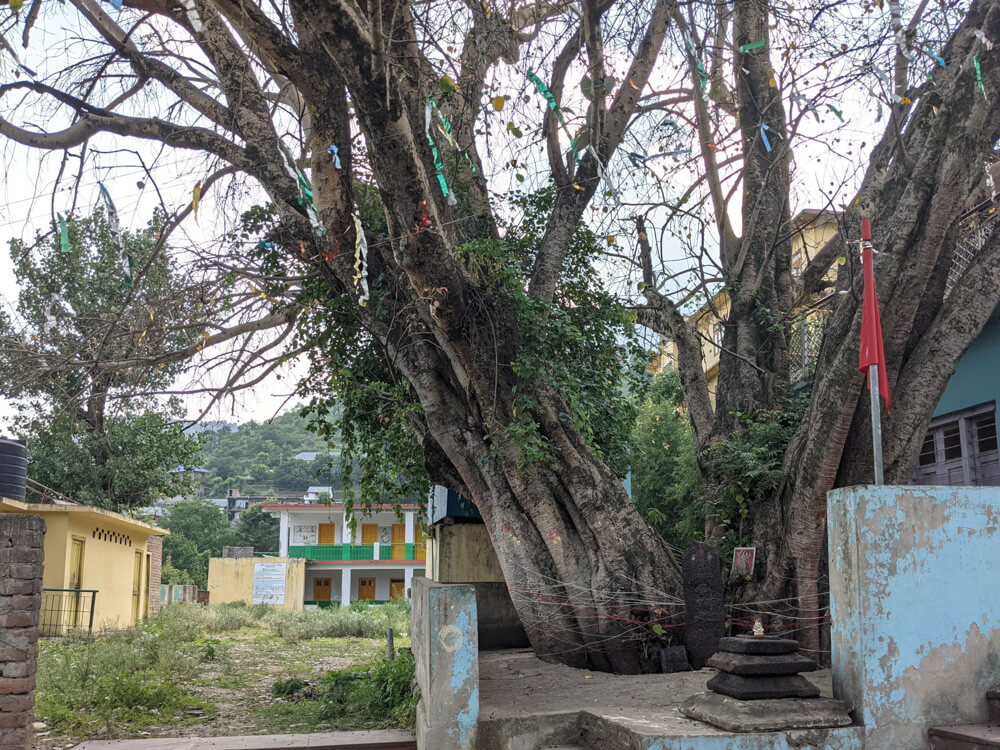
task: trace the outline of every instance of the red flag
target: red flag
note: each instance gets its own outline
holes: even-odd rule
[[[862,218],[862,256],[864,280],[864,294],[859,364],[859,370],[867,373],[870,365],[878,364],[879,393],[885,398],[887,415],[891,404],[878,303],[873,270],[873,253],[871,245],[871,226],[868,218]],[[869,375],[869,390],[873,386]]]

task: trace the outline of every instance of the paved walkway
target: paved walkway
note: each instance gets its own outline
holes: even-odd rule
[[[90,740],[76,746],[74,750],[278,750],[384,750],[416,750],[415,738],[410,733],[394,730],[282,735],[266,735],[237,737],[136,739],[120,740]]]

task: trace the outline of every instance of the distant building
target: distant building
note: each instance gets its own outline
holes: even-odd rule
[[[312,462],[319,456],[328,455],[328,452],[324,451],[303,451],[293,456],[293,459],[308,462]]]
[[[209,471],[200,467],[190,467],[178,466],[169,470],[168,474],[175,475],[179,475],[183,479],[195,479],[197,482],[193,495],[186,496],[181,499],[191,499],[193,496],[199,498],[204,497],[206,490],[208,481]]]
[[[351,515],[340,501],[323,504],[318,503],[319,495],[330,492],[331,487],[310,487],[305,498],[295,502],[263,504],[262,510],[279,519],[279,559],[305,560],[302,599],[306,607],[326,607],[347,604],[352,601],[385,602],[408,595],[412,576],[424,574],[425,546],[419,508],[416,504],[401,504],[402,524],[392,505],[378,506],[362,517],[357,510],[353,532]]]

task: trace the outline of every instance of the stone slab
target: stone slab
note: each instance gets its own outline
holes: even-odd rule
[[[796,699],[792,698],[743,701],[715,693],[702,693],[689,697],[680,707],[681,713],[690,718],[705,722],[724,730],[738,732],[759,732],[800,729],[845,727],[852,723],[845,706],[839,701],[827,698]]]
[[[814,671],[818,668],[817,664],[807,657],[797,654],[785,654],[766,656],[737,653],[717,652],[707,661],[707,666],[725,672],[742,676],[766,676],[789,675]]]
[[[789,698],[808,698],[819,697],[820,689],[800,675],[764,677],[746,677],[720,672],[707,682],[708,689],[741,700],[751,700]]]
[[[685,643],[689,663],[696,669],[702,668],[709,657],[719,650],[719,643],[725,634],[725,594],[720,557],[717,549],[705,543],[693,542],[682,555],[681,561],[685,608]]]
[[[972,748],[1000,748],[1000,725],[964,725],[944,727],[928,727],[928,735],[932,748],[936,749],[943,748],[949,749],[953,747]]]
[[[719,650],[724,652],[757,655],[777,655],[795,653],[798,649],[798,644],[795,640],[765,636],[759,637],[747,636],[723,637],[719,643]]]
[[[664,673],[672,673],[693,670],[688,660],[685,646],[670,646],[663,649],[660,654],[661,660],[661,671]]]

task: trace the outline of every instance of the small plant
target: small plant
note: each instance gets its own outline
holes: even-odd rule
[[[296,677],[281,680],[277,680],[272,687],[272,696],[276,698],[288,698],[295,695],[307,687],[307,683],[303,680]]]
[[[358,729],[397,726],[410,730],[414,727],[417,698],[411,688],[415,672],[415,664],[411,650],[401,649],[396,659],[389,661],[382,658],[368,668],[358,668],[333,672],[320,684],[320,699],[323,705],[321,714],[324,718],[353,721]]]

